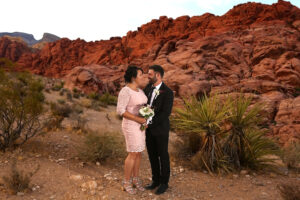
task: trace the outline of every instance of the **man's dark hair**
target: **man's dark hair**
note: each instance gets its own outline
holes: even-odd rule
[[[124,78],[126,83],[131,83],[132,79],[132,78],[136,78],[138,73],[137,74],[138,70],[141,70],[142,74],[143,72],[142,68],[140,68],[136,66],[131,65],[133,66],[128,66],[127,70],[125,72]]]
[[[161,77],[165,76],[164,75],[164,69],[159,65],[152,65],[154,66],[150,66],[149,69],[151,69],[155,71],[156,72],[160,73]]]

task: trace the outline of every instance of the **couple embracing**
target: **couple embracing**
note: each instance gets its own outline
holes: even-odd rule
[[[118,96],[117,113],[123,117],[122,124],[122,131],[125,138],[128,155],[125,160],[124,171],[123,189],[130,194],[136,194],[138,189],[140,191],[156,189],[155,194],[163,194],[168,188],[168,184],[170,176],[170,165],[168,149],[169,131],[170,127],[169,118],[172,109],[174,96],[172,91],[162,80],[164,75],[164,71],[162,67],[158,65],[154,65],[149,67],[148,73],[146,75],[141,68],[134,66],[129,66],[124,75],[126,86],[122,88]],[[139,171],[141,160],[141,154],[147,146],[147,150],[152,170],[152,182],[145,187],[139,177]],[[150,120],[140,115],[140,110],[145,104],[154,111],[154,115]],[[146,78],[149,79],[149,83],[145,88],[145,82],[147,82]],[[146,128],[144,130],[141,126]]]

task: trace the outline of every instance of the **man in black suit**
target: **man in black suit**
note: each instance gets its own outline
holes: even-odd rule
[[[149,190],[155,189],[157,186],[158,188],[154,194],[160,194],[164,193],[167,189],[170,176],[170,165],[168,149],[169,133],[170,125],[169,118],[172,109],[174,96],[173,91],[162,82],[162,79],[164,75],[164,71],[162,67],[158,65],[154,65],[149,68],[148,75],[149,79],[149,83],[144,90],[144,91],[148,98],[148,104],[154,108],[154,116],[146,131],[146,144],[152,171],[152,183],[145,188]]]

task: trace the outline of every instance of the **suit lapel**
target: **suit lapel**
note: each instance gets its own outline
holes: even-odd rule
[[[160,92],[160,94],[154,98],[152,105],[155,105],[156,103],[160,98],[162,94],[162,91],[164,91],[165,84],[162,82],[162,84],[159,90]]]

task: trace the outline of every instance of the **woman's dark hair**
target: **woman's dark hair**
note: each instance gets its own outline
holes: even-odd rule
[[[124,78],[126,83],[130,83],[132,80],[132,78],[136,78],[138,73],[138,69],[139,71],[140,69],[143,74],[143,70],[140,68],[136,66],[128,66],[127,70],[125,72]]]
[[[160,73],[161,77],[165,76],[164,75],[164,69],[159,65],[152,65],[154,66],[150,66],[149,69],[151,69],[155,71],[156,72]]]

